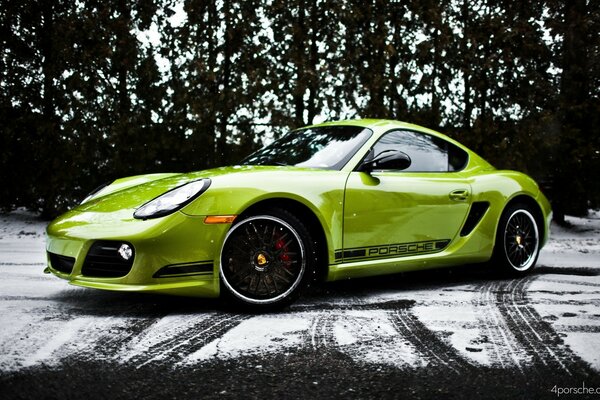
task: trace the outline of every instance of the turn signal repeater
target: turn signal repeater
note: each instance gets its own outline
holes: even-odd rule
[[[210,216],[206,216],[204,220],[205,225],[206,224],[228,224],[233,223],[237,216],[238,215],[214,215]]]

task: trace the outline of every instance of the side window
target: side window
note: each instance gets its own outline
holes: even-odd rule
[[[465,167],[468,157],[467,153],[458,147],[440,138],[426,134],[409,131],[393,131],[384,135],[374,146],[374,154],[376,155],[386,150],[399,150],[408,154],[411,159],[411,165],[403,171],[410,172],[439,172],[458,171]]]
[[[459,171],[465,168],[467,164],[468,160],[468,153],[462,149],[453,144],[448,142],[449,171]]]

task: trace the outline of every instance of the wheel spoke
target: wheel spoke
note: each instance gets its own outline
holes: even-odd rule
[[[258,246],[260,246],[262,245],[262,241],[260,237],[260,235],[257,229],[255,224],[254,223],[250,223],[250,225],[252,228],[254,233],[254,237],[256,240],[258,244]]]
[[[258,292],[257,291],[260,281],[260,275],[255,273],[253,273],[252,276],[253,276],[251,284],[248,288],[248,292],[254,295]]]
[[[269,228],[270,227],[266,224],[265,223],[264,232],[262,235],[263,241],[263,245],[268,245],[269,241],[267,241],[267,235]]]
[[[248,256],[249,252],[248,250],[244,249],[243,249],[237,245],[233,245],[232,248],[232,250],[233,252],[242,256]]]
[[[273,280],[271,276],[272,275],[267,274],[264,278],[265,288],[266,288],[268,293],[271,294],[271,293],[275,293],[276,291],[273,286]]]
[[[254,238],[251,233],[249,229],[250,229],[249,226],[246,226],[245,229],[246,234],[245,236],[241,236],[240,239],[241,240],[250,248],[254,248],[256,246],[251,242],[255,241],[252,239]]]
[[[270,240],[270,244],[273,245],[275,243],[275,239],[276,229],[277,229],[276,225],[273,225],[273,228]]]
[[[249,287],[250,283],[252,279],[252,275],[249,273],[245,273],[247,274],[242,274],[236,275],[240,277],[239,278],[237,281],[237,284],[241,286],[241,285],[246,284],[246,287]]]
[[[273,274],[274,276],[279,278],[279,279],[287,284],[291,283],[290,282],[290,278],[294,277],[294,275],[290,272],[288,271],[284,268],[279,268],[275,270],[274,269]],[[286,271],[284,272],[288,273],[289,277],[287,277],[280,273],[282,271]]]
[[[524,253],[522,248],[520,248],[518,254],[519,262],[519,266],[522,266],[523,264],[524,257]]]

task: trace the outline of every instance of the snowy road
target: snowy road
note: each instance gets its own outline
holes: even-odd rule
[[[226,384],[218,388],[197,383],[192,386],[206,395],[264,392],[266,378],[271,394],[283,389],[268,379],[278,367],[303,383],[294,393],[303,397],[316,385],[323,384],[319,370],[345,371],[348,382],[339,386],[340,376],[324,393],[369,397],[377,392],[351,388],[363,379],[386,382],[393,387],[396,381],[427,398],[418,382],[426,382],[430,374],[444,389],[457,375],[467,382],[479,374],[499,386],[537,385],[541,393],[549,393],[554,382],[543,379],[560,379],[571,385],[598,381],[600,366],[600,215],[596,213],[585,219],[569,218],[574,228],[553,227],[552,239],[543,250],[536,271],[524,279],[502,279],[472,267],[328,284],[318,287],[284,313],[261,315],[239,314],[225,310],[215,301],[105,292],[75,287],[44,273],[44,225],[23,211],[0,216],[0,398],[48,392],[26,383],[34,377],[53,382],[72,382],[73,387],[95,387],[89,376],[82,381],[72,377],[74,370],[116,371],[139,380],[158,371],[169,374],[212,373]],[[58,384],[50,393],[67,394],[70,387]],[[126,391],[115,374],[109,386]],[[188,388],[175,397],[186,398],[194,389]],[[239,370],[243,377],[232,377],[230,372]]]

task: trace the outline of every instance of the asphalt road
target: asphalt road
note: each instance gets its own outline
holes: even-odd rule
[[[465,267],[325,284],[313,288],[299,302],[283,312],[257,315],[240,312],[217,301],[98,291],[74,287],[43,273],[43,230],[36,221],[0,236],[0,399],[75,398],[99,399],[110,398],[373,398],[553,398],[568,391],[581,393],[584,384],[588,394],[578,394],[577,398],[600,398],[588,390],[600,387],[600,266],[596,267],[599,231],[595,228],[556,238],[534,273],[522,279],[506,279],[479,267]]]

